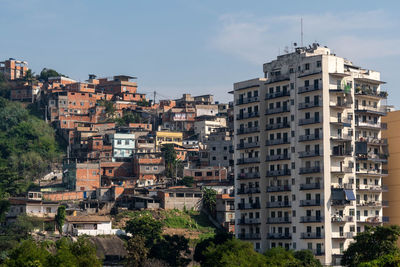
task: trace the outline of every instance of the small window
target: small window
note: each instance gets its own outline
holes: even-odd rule
[[[176,193],[176,197],[180,197],[178,198],[184,197],[184,193]]]
[[[207,171],[206,176],[212,176],[212,172],[208,172]]]
[[[202,172],[195,172],[195,176],[202,176]]]
[[[194,197],[198,198],[202,198],[202,194],[196,193],[198,194],[194,194]]]

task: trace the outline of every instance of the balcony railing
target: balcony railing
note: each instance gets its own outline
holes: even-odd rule
[[[351,123],[352,121],[351,119],[339,117],[340,118],[335,117],[331,117],[330,122],[331,124],[342,127],[351,127]]]
[[[302,94],[303,93],[315,91],[320,90],[322,89],[322,85],[321,84],[317,86],[315,85],[306,86],[300,87],[298,89],[298,94]]]
[[[388,145],[387,139],[385,138],[380,138],[382,139],[371,137],[360,137],[355,139],[362,142],[366,142],[370,145]]]
[[[352,103],[350,102],[339,102],[341,103],[335,102],[330,102],[330,107],[337,108],[350,108]]]
[[[248,128],[238,128],[237,130],[237,134],[247,134],[252,133],[259,132],[259,127],[252,127]]]
[[[357,87],[355,91],[355,95],[363,95],[376,97],[381,98],[387,98],[388,93],[385,91],[379,91],[379,92],[372,89],[367,88],[363,88]]]
[[[321,107],[322,105],[322,100],[318,101],[315,101],[299,103],[298,109],[300,109],[298,110],[310,108],[317,107]]]
[[[242,219],[238,219],[238,224],[260,224],[261,222],[259,218],[240,218]]]
[[[240,233],[238,236],[239,239],[246,240],[256,240],[261,239],[260,233],[248,233],[244,234]]]
[[[245,149],[258,147],[260,146],[259,142],[253,142],[249,143],[241,143],[237,145],[237,149]]]
[[[249,179],[260,178],[260,173],[258,172],[252,172],[248,173],[239,173],[238,175],[238,179]]]
[[[279,138],[281,139],[266,140],[266,144],[267,146],[270,145],[277,145],[286,144],[290,144],[290,142],[289,138]]]
[[[346,151],[342,151],[332,152],[331,156],[337,157],[341,157],[352,156],[352,151],[350,150],[344,150]]]
[[[290,154],[280,154],[276,155],[269,155],[266,157],[266,161],[273,161],[286,160],[290,160]]]
[[[303,216],[301,217],[300,218],[300,222],[303,223],[310,223],[321,222],[323,221],[323,217],[321,216]]]
[[[362,218],[357,216],[357,222],[368,223],[384,223],[389,222],[389,217],[387,216],[381,216],[365,217]]]
[[[270,109],[266,109],[265,115],[278,114],[276,113],[290,112],[290,107],[286,106],[281,106],[281,107]]]
[[[268,177],[275,176],[286,176],[291,175],[291,170],[289,169],[283,169],[281,170],[267,171],[267,172],[266,176],[270,176]]]
[[[255,158],[242,158],[237,160],[237,164],[240,165],[240,164],[244,164],[259,163],[260,161],[261,160],[257,157],[253,157]]]
[[[364,113],[368,113],[377,115],[384,116],[387,114],[387,110],[386,107],[382,107],[364,106],[359,105],[355,107],[355,112]]]
[[[367,201],[361,200],[363,201],[357,201],[357,206],[358,206],[362,207],[360,206],[377,207],[387,207],[389,203],[387,202],[389,201]]]
[[[300,190],[311,190],[322,189],[323,187],[321,183],[310,183],[308,184],[300,184]]]
[[[319,166],[315,166],[313,167],[301,167],[299,173],[301,174],[316,173],[320,173],[321,171],[321,167]]]
[[[388,158],[388,154],[379,154],[370,153],[366,154],[358,154],[357,157],[358,160],[368,160],[378,162],[387,162]]]
[[[353,137],[351,135],[345,134],[341,134],[343,135],[337,135],[331,136],[331,140],[340,141],[352,141]]]
[[[387,175],[388,173],[388,171],[383,169],[370,169],[356,168],[356,174],[358,174],[368,176],[378,176]]]
[[[256,188],[240,188],[237,190],[237,194],[251,194],[260,193],[260,188],[254,187]]]
[[[310,117],[312,118],[309,118],[305,119],[307,118],[301,119],[299,121],[299,125],[306,125],[310,124],[321,123],[322,121],[322,119],[318,117]]]
[[[310,200],[300,200],[300,206],[321,206],[323,204],[323,200],[319,199],[320,200],[316,199],[312,199]]]
[[[338,86],[340,85],[336,86],[336,90],[335,88],[331,89],[329,89],[330,92],[335,93],[340,93],[351,94],[351,89],[346,89],[342,86]]]
[[[281,122],[279,123],[267,124],[266,128],[267,132],[269,130],[281,129],[286,128],[290,128],[290,123],[288,122]]]
[[[238,204],[238,208],[239,210],[254,209],[260,209],[260,203],[256,203],[258,202],[254,203],[240,203]]]
[[[277,186],[268,186],[266,190],[266,192],[280,192],[291,191],[291,186],[289,185],[281,185]]]
[[[381,123],[372,121],[368,121],[362,122],[363,121],[359,121],[357,122],[356,123],[356,127],[372,129],[387,129],[387,123]]]
[[[350,239],[354,237],[355,235],[355,233],[351,232],[345,232],[341,231],[343,232],[332,232],[332,238],[346,239]]]
[[[299,142],[310,141],[314,140],[318,140],[322,139],[322,134],[310,134],[308,135],[300,135],[299,138]]]
[[[265,100],[277,98],[286,96],[290,96],[290,91],[280,91],[282,92],[267,93],[265,99]]]
[[[280,208],[291,207],[291,202],[289,201],[276,201],[274,202],[267,202],[267,208]]]
[[[289,217],[276,217],[272,218],[270,217],[268,218],[267,219],[267,224],[280,224],[291,223],[291,218]]]
[[[320,150],[311,150],[309,151],[305,151],[299,152],[299,158],[310,157],[322,156],[323,154],[324,153]]]
[[[388,187],[385,185],[366,184],[365,184],[357,184],[356,186],[357,190],[362,191],[367,191],[382,192],[386,192],[388,191]]]
[[[249,97],[241,99],[239,99],[236,101],[236,105],[248,104],[249,103],[257,102],[259,101],[259,97],[257,96],[253,96],[255,97]]]
[[[322,249],[315,249],[311,250],[314,255],[317,256],[321,256],[325,255],[325,251]]]
[[[238,114],[236,117],[237,120],[239,120],[251,118],[259,117],[259,112],[252,112],[248,113]]]
[[[354,216],[341,216],[335,215],[331,217],[331,222],[335,222],[339,223],[344,222],[342,223],[349,222],[354,222]]]
[[[335,199],[337,200],[331,200],[331,205],[334,206],[346,206],[351,205],[351,201],[345,199],[339,200]]]
[[[311,232],[304,232],[302,233],[301,234],[301,238],[304,239],[320,239],[324,238],[324,234],[323,233]]]
[[[331,167],[331,173],[343,174],[346,173],[351,173],[353,172],[353,168],[349,167]]]
[[[267,235],[267,239],[291,239],[291,234],[289,233],[268,233]]]

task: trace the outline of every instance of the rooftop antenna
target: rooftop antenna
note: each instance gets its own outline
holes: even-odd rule
[[[303,47],[303,20],[301,17],[301,47]]]

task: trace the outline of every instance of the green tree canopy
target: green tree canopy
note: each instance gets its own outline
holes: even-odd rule
[[[58,229],[61,234],[62,232],[62,227],[63,227],[66,215],[66,207],[62,205],[58,207],[56,216],[55,217],[56,224]]]
[[[189,187],[193,187],[194,183],[194,177],[190,176],[184,176],[180,181],[179,183],[181,184],[179,185],[183,185]]]
[[[399,251],[396,242],[400,234],[400,227],[396,225],[390,226],[381,226],[366,228],[366,230],[357,234],[355,238],[355,242],[351,243],[344,253],[342,260],[342,265],[349,266],[358,266],[361,264],[368,264],[375,261],[388,261],[398,259]]]
[[[174,145],[172,144],[164,144],[163,146],[162,144],[161,150],[164,160],[165,160],[166,174],[167,177],[175,177],[175,170],[177,162],[177,154],[174,148]]]
[[[202,198],[203,205],[206,210],[212,214],[214,214],[214,213],[216,209],[216,197],[217,193],[214,189],[205,187],[203,189],[203,200]]]
[[[190,254],[189,245],[189,240],[184,237],[179,235],[164,235],[163,238],[158,241],[153,247],[151,251],[151,257],[159,259],[164,261],[168,263],[172,266],[178,266],[176,267],[187,266],[191,261],[189,258]]]
[[[149,250],[146,246],[146,241],[144,237],[142,236],[137,235],[132,237],[131,237],[128,241],[126,246],[128,255],[126,261],[126,266],[134,267],[138,267],[143,266],[143,265],[147,258],[149,251]]]
[[[66,77],[66,76],[58,72],[53,69],[45,68],[43,68],[38,78],[39,80],[48,81],[48,78],[55,77],[63,76]]]
[[[127,233],[131,233],[134,236],[138,235],[143,237],[146,241],[146,247],[150,248],[154,245],[156,241],[160,239],[162,231],[163,224],[149,215],[143,215],[139,214],[134,217],[127,222],[125,229]]]
[[[215,245],[219,245],[229,240],[231,240],[235,237],[230,233],[228,233],[220,231],[221,232],[217,232],[215,236],[203,240],[198,243],[197,244],[195,248],[194,255],[194,260],[198,262],[203,263],[205,260],[205,256],[202,254],[206,251],[207,247],[211,245],[211,244]]]

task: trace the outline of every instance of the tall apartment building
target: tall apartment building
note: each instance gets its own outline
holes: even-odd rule
[[[282,55],[263,66],[265,77],[234,83],[234,132],[235,154],[236,220],[235,231],[238,238],[252,242],[256,250],[262,252],[269,248],[279,246],[295,250],[310,249],[323,264],[338,264],[342,254],[357,233],[363,231],[367,225],[375,225],[383,223],[382,207],[386,205],[382,200],[382,178],[388,174],[382,167],[386,160],[386,143],[381,140],[381,130],[386,125],[380,121],[385,112],[381,103],[388,96],[381,89],[380,73],[353,65],[350,61],[332,54],[330,49],[314,44],[309,48],[297,48],[295,52]]]

